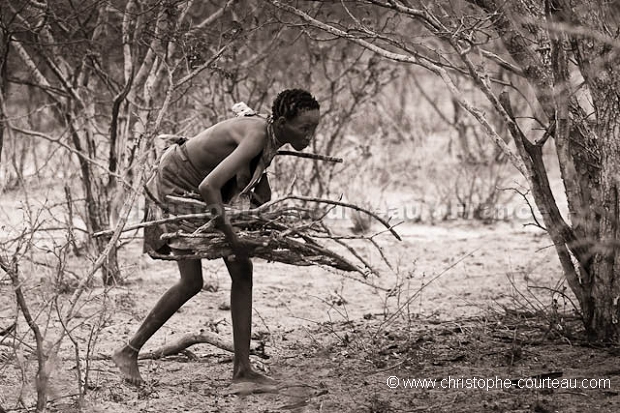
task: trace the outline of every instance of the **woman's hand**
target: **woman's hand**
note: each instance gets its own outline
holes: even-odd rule
[[[249,258],[249,252],[247,247],[243,245],[238,236],[235,230],[230,223],[226,217],[220,216],[216,221],[216,228],[223,232],[225,236],[231,247],[233,254],[227,258],[232,260]]]

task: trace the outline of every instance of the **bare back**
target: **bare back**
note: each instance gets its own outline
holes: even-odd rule
[[[238,148],[247,151],[243,159],[251,159],[258,155],[265,145],[267,138],[266,119],[258,116],[232,118],[218,123],[208,128],[189,140],[186,144],[189,159],[198,170],[204,172],[212,170],[228,157]],[[241,168],[247,168],[248,165],[237,165]]]

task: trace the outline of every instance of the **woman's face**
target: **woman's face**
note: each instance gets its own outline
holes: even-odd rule
[[[290,143],[297,151],[302,150],[309,145],[319,123],[320,117],[320,111],[316,109],[302,111],[292,119],[283,119],[280,124],[280,131],[279,135],[282,137],[281,141],[283,142]]]

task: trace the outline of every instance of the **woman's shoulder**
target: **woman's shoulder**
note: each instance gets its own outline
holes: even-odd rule
[[[222,129],[228,131],[233,135],[239,136],[241,138],[250,136],[257,137],[267,137],[267,119],[256,115],[253,116],[246,116],[231,118],[221,123]]]
[[[198,140],[202,142],[216,142],[221,143],[232,140],[238,143],[248,137],[262,140],[267,138],[267,129],[268,117],[256,114],[251,116],[239,116],[226,119],[219,122],[202,131],[195,136],[192,140]]]

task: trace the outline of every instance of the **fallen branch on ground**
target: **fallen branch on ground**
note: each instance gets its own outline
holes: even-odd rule
[[[208,332],[202,332],[198,334],[189,333],[182,336],[172,343],[164,345],[151,351],[145,352],[139,355],[139,359],[158,359],[177,354],[196,344],[209,344],[229,352],[234,353],[234,346],[217,334]],[[255,349],[251,349],[250,353],[264,359],[269,358],[264,353]]]

